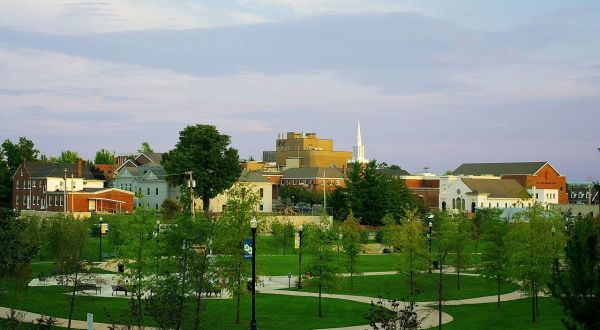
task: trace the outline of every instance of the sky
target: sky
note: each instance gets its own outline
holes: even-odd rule
[[[242,158],[261,158],[263,150],[274,150],[278,134],[290,131],[316,132],[320,138],[333,138],[335,150],[352,150],[356,135],[356,122],[360,120],[367,158],[398,165],[413,173],[428,167],[439,175],[466,162],[550,161],[571,182],[584,182],[588,176],[600,181],[600,133],[600,5],[597,1],[515,0],[465,0],[443,1],[421,0],[112,0],[4,0],[0,2],[0,140],[28,137],[44,155],[58,155],[61,150],[74,150],[90,160],[101,147],[120,153],[134,153],[145,140],[157,151],[172,150],[183,127],[199,123],[216,125],[221,132],[230,135]]]

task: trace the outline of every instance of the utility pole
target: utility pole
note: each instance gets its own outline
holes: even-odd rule
[[[64,214],[66,217],[67,211],[67,205],[68,201],[67,194],[67,170],[65,167],[64,172],[64,189],[63,193],[64,205]]]
[[[324,208],[325,214],[327,214],[327,209],[326,192],[326,168],[323,172],[323,188]]]
[[[71,212],[74,212],[74,175],[72,172],[71,177],[71,201],[72,199],[71,208]]]
[[[185,173],[189,175],[189,179],[190,199],[190,205],[192,218],[196,217],[195,216],[194,197],[193,189],[195,185],[193,183],[193,172],[191,171],[189,171]]]
[[[591,192],[592,184],[592,177],[590,176],[587,177],[588,195],[588,204],[591,205],[592,203],[592,190]]]

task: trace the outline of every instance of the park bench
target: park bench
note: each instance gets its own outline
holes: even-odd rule
[[[111,297],[115,292],[125,292],[126,297],[128,293],[128,289],[125,287],[119,284],[115,285],[111,285],[112,289]]]
[[[95,292],[97,295],[99,291],[101,294],[101,286],[98,285],[94,283],[80,283],[78,286],[79,291],[91,290],[95,290]]]

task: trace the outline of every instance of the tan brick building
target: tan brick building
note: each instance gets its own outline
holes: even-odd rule
[[[286,136],[280,135],[276,142],[275,158],[276,166],[285,167],[289,160],[296,160],[299,162],[296,167],[303,167],[318,168],[335,167],[345,172],[347,167],[348,161],[352,159],[352,152],[348,151],[335,151],[333,147],[333,139],[319,139],[316,133],[308,133],[288,132]]]

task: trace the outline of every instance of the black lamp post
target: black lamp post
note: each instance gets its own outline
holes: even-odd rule
[[[428,223],[429,229],[428,237],[429,241],[429,253],[428,258],[429,256],[429,273],[431,273],[432,272],[431,263],[432,242],[432,230],[433,224],[431,221]]]
[[[254,330],[258,329],[255,314],[255,298],[256,276],[256,234],[258,222],[254,216],[250,222],[252,234],[252,317],[249,328],[250,330]]]
[[[298,289],[302,289],[301,280],[301,276],[302,272],[301,268],[302,254],[302,239],[303,225],[300,225],[299,228],[299,264]]]
[[[103,223],[103,219],[101,216],[99,219],[99,239],[100,237],[99,244],[99,261],[102,261],[102,235]]]
[[[158,248],[159,242],[160,222],[160,220],[157,220],[156,223],[155,231],[156,237],[156,253],[157,261],[159,258],[159,252]]]

